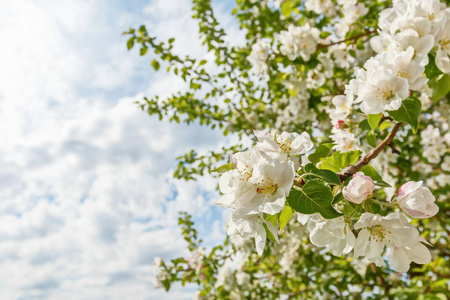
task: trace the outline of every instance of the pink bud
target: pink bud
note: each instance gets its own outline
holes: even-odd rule
[[[368,176],[361,175],[359,174],[355,174],[347,186],[345,186],[342,192],[345,199],[351,202],[358,204],[362,203],[362,201],[366,199],[368,195],[372,193],[375,187],[373,180]]]

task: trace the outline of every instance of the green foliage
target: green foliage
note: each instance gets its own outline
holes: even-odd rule
[[[378,128],[379,123],[382,117],[382,113],[374,115],[373,114],[369,114],[368,117],[368,122],[372,130],[373,133],[377,127]]]
[[[331,151],[332,145],[331,143],[326,143],[328,144],[322,144],[318,146],[314,153],[310,154],[308,157],[309,161],[315,164],[319,162],[323,158],[327,157]]]
[[[411,125],[413,132],[416,133],[418,125],[418,119],[421,112],[421,101],[414,97],[409,97],[403,101],[401,106],[398,110],[394,111],[390,111],[389,114],[395,121],[400,122],[406,122]]]
[[[367,176],[371,177],[375,184],[376,185],[380,187],[391,187],[391,185],[385,182],[376,170],[369,164],[367,164],[361,168],[361,171]]]
[[[323,160],[319,166],[319,169],[325,169],[330,170],[336,173],[338,173],[349,165],[356,163],[361,154],[361,151],[349,151],[351,152],[339,153],[341,152],[336,152],[331,156]]]
[[[429,84],[430,87],[433,91],[432,95],[432,99],[436,102],[440,100],[449,93],[450,89],[450,76],[447,74],[440,74],[430,79]]]
[[[295,210],[303,214],[307,214],[320,213],[324,218],[329,219],[335,218],[343,215],[339,213],[331,206],[334,198],[329,187],[326,182],[320,179],[314,179],[305,183],[305,185],[301,188],[291,190],[287,200],[290,206]]]
[[[320,179],[324,180],[326,182],[331,185],[340,185],[341,181],[339,177],[333,172],[329,170],[323,169],[319,169],[314,166],[314,164],[310,163],[311,164],[307,164],[304,168],[305,174],[304,181],[307,182],[311,180]]]
[[[198,238],[198,233],[194,226],[194,224],[190,215],[184,212],[181,212],[178,220],[178,224],[181,228],[183,237],[184,239],[188,244],[188,250],[193,251],[199,247],[202,242],[202,240]]]
[[[280,244],[274,242],[275,238],[265,225],[269,241],[261,258],[254,252],[254,238],[250,237],[243,245],[230,243],[229,237],[222,244],[205,251],[199,268],[193,268],[191,259],[178,258],[163,266],[171,276],[161,284],[168,290],[174,282],[198,284],[200,289],[199,296],[204,299],[300,299],[444,299],[448,295],[450,271],[448,241],[450,206],[448,199],[449,185],[433,190],[433,194],[444,201],[439,201],[440,213],[433,218],[413,221],[421,233],[433,246],[433,262],[428,265],[412,264],[409,272],[401,276],[388,266],[378,269],[373,263],[366,266],[352,256],[335,257],[323,248],[317,248],[310,243],[306,228],[293,221],[299,212],[305,214],[319,213],[326,218],[335,218],[343,215],[348,222],[351,214],[358,216],[364,212],[386,213],[391,211],[387,190],[379,189],[359,206],[343,199],[342,188],[350,179],[342,183],[337,174],[360,158],[362,151],[333,152],[329,137],[331,133],[328,110],[331,106],[332,95],[342,95],[346,85],[365,61],[360,58],[369,47],[368,40],[377,33],[379,12],[390,5],[391,1],[363,1],[369,12],[352,25],[344,38],[340,42],[332,31],[335,25],[330,17],[307,11],[302,0],[286,0],[278,9],[261,1],[237,0],[232,13],[245,33],[246,45],[230,46],[226,41],[228,37],[218,21],[209,0],[192,0],[192,14],[199,27],[200,41],[213,58],[207,59],[179,55],[173,52],[174,38],[159,42],[145,26],[123,32],[127,36],[126,47],[147,58],[154,70],[173,74],[187,83],[188,89],[164,98],[157,96],[137,100],[141,109],[151,115],[177,123],[196,124],[220,130],[225,136],[231,133],[238,137],[251,136],[254,130],[307,131],[314,139],[316,150],[307,157],[311,163],[303,167],[287,200],[287,205],[279,214],[263,216],[280,231]],[[430,173],[422,172],[421,163],[427,163],[420,137],[428,125],[439,127],[439,121],[433,111],[439,111],[439,118],[448,118],[450,79],[436,67],[434,53],[425,69],[434,102],[421,106],[425,93],[413,91],[412,96],[404,100],[400,109],[389,114],[362,116],[357,106],[352,113],[354,117],[345,126],[357,128],[356,139],[365,153],[377,145],[389,134],[388,129],[398,122],[409,123],[413,130],[398,136],[391,146],[401,151],[391,160],[383,160],[382,164],[395,171],[395,176],[377,172],[378,165],[366,165],[361,170],[365,175],[370,176],[378,187],[397,187],[408,181],[427,180],[442,173],[441,162]],[[228,163],[230,154],[245,150],[241,144],[202,153],[193,150],[177,158],[179,164],[173,175],[179,179],[192,180],[211,172],[216,176],[233,168],[232,164]],[[308,62],[301,57],[292,60],[279,53],[280,45],[273,42],[273,37],[291,24],[299,26],[308,23],[321,30],[318,46]],[[330,53],[334,44],[347,46],[348,55],[354,58],[354,63],[344,67],[334,64],[322,85],[301,90],[295,83],[307,81],[312,72],[324,72],[323,56]],[[250,70],[252,66],[248,59],[253,44],[262,37],[270,40],[272,47],[277,49],[267,61],[268,79],[255,79]],[[232,269],[227,282],[232,288],[216,285],[220,270],[227,260],[238,255],[247,248],[248,258],[240,269],[249,278],[243,283],[237,281],[239,271]],[[185,214],[179,220],[183,236],[192,255],[202,245],[191,218]],[[302,101],[300,111],[289,114],[289,101]],[[296,257],[287,269],[281,262],[287,253]],[[337,54],[332,53],[331,60],[339,61]],[[293,239],[300,242],[289,244]],[[231,294],[232,289],[240,294]]]

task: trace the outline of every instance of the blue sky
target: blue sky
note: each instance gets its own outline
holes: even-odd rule
[[[207,243],[214,244],[222,239],[223,220],[227,212],[212,205],[218,197],[215,179],[205,178],[196,183],[177,181],[172,178],[175,157],[194,148],[200,151],[217,148],[230,142],[211,130],[161,122],[140,111],[133,101],[146,96],[159,95],[163,97],[186,87],[182,81],[161,71],[155,74],[150,67],[151,56],[139,57],[137,50],[128,52],[121,32],[132,26],[146,24],[149,31],[164,39],[176,37],[175,52],[209,59],[198,41],[196,22],[190,19],[190,0],[159,0],[137,1],[22,0],[0,2],[0,113],[0,299],[182,299],[191,297],[192,289],[176,288],[173,293],[167,294],[155,290],[151,284],[153,256],[159,255],[169,258],[185,254],[177,223],[178,211],[187,211],[193,214]],[[231,1],[212,1],[218,9],[218,16],[234,41],[239,40],[238,27],[229,14],[233,6]]]

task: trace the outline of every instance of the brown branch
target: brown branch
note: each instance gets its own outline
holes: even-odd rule
[[[382,142],[378,146],[373,149],[366,155],[361,158],[353,165],[348,166],[338,175],[342,183],[348,178],[352,176],[357,173],[360,169],[366,165],[373,159],[377,157],[393,140],[396,134],[403,124],[404,123],[397,123],[392,130]]]
[[[328,44],[319,44],[316,49],[316,51],[329,47],[335,45],[349,41],[356,40],[360,38],[371,34],[377,32],[375,31],[369,31],[362,34],[352,37],[339,41]]]
[[[379,122],[378,125],[379,126],[386,120],[394,121],[393,120],[390,116],[382,116],[382,117]]]
[[[389,147],[392,151],[392,153],[400,155],[401,153],[397,148],[396,150],[394,143],[391,141],[388,145]]]

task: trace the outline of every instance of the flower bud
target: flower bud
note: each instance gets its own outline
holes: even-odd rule
[[[343,193],[344,198],[353,203],[359,204],[366,199],[368,195],[372,193],[375,187],[373,181],[370,177],[358,174],[355,174],[347,186],[345,186],[342,193]]]
[[[434,203],[436,199],[435,198],[427,187],[422,187],[422,181],[417,182],[409,181],[401,186],[398,191],[397,200],[400,207],[410,216],[414,218],[428,218],[433,216],[437,214],[439,210],[438,206]]]
[[[345,121],[341,120],[337,120],[335,124],[335,128],[338,129],[342,129],[344,127],[345,123]]]

